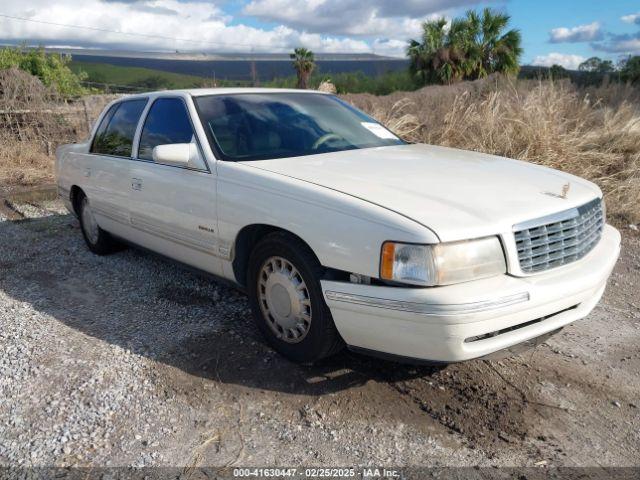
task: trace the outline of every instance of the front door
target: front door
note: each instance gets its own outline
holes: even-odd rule
[[[130,176],[131,190],[129,212],[134,242],[184,263],[215,274],[221,274],[221,262],[217,251],[216,176],[209,169],[201,153],[185,103],[181,98],[159,98],[152,103],[141,131],[136,160],[131,162]],[[182,167],[157,163],[153,159],[153,149],[157,146],[178,143],[195,143],[200,157],[192,160],[188,166]]]

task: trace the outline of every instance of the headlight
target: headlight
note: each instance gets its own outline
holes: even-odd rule
[[[380,277],[385,280],[423,286],[448,285],[498,275],[506,272],[506,266],[504,254],[498,237],[487,237],[480,239],[430,245],[420,245],[391,242],[385,242],[382,247]]]

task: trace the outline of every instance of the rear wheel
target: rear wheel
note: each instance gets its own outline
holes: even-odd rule
[[[248,284],[248,291],[254,318],[258,327],[270,345],[281,354],[294,361],[302,363],[311,363],[338,352],[344,345],[336,329],[330,312],[324,301],[320,284],[323,269],[308,247],[293,236],[283,233],[275,233],[269,235],[256,246],[249,259]]]
[[[109,233],[101,229],[96,220],[88,198],[83,193],[78,200],[78,215],[83,236],[90,251],[99,255],[104,255],[112,253],[118,249],[119,245],[111,236]]]

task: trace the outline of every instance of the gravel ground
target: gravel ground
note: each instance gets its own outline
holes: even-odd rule
[[[533,351],[501,361],[475,361],[439,369],[398,365],[345,352],[312,368],[289,363],[262,344],[252,323],[247,302],[243,294],[149,254],[131,248],[106,258],[93,255],[85,248],[76,222],[57,201],[5,201],[0,210],[0,466],[176,466],[187,469],[199,466],[353,466],[357,465],[438,466],[640,466],[640,298],[640,236],[625,228],[623,252],[603,301],[587,319],[570,326]]]

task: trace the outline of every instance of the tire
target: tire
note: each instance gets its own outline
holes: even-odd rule
[[[247,290],[254,319],[258,328],[270,346],[293,362],[309,364],[339,352],[345,346],[335,326],[329,309],[324,300],[319,280],[323,274],[323,269],[316,258],[306,245],[291,235],[278,232],[270,234],[258,243],[252,252],[249,260],[247,282]]]
[[[99,255],[106,255],[114,252],[118,250],[120,246],[112,237],[109,233],[101,229],[98,225],[92,212],[88,197],[82,193],[77,200],[78,210],[78,217],[80,224],[83,237],[87,246],[92,253]]]

